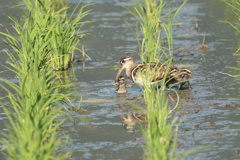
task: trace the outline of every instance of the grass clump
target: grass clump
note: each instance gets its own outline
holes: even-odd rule
[[[237,18],[234,23],[232,22],[227,21],[228,24],[236,30],[237,34],[240,34],[240,1],[238,0],[222,0],[229,6],[231,6],[229,7],[233,9],[232,10],[235,14],[235,15]],[[238,66],[236,67],[229,67],[235,70],[237,72],[239,72],[240,71],[240,67]],[[240,52],[240,47],[239,47],[235,54],[235,55],[240,56],[239,50]],[[239,74],[235,75],[226,74],[233,77],[238,77],[240,76]]]
[[[54,159],[64,159],[62,154],[56,154],[56,150],[58,150],[62,142],[59,136],[57,136],[57,131],[59,127],[64,121],[55,121],[60,116],[61,112],[60,108],[54,106],[54,103],[63,100],[64,96],[57,91],[59,86],[54,86],[50,83],[46,81],[52,81],[52,76],[48,70],[42,69],[38,77],[33,78],[29,78],[31,75],[30,74],[17,76],[21,79],[20,80],[19,85],[14,84],[9,82],[5,82],[18,94],[13,94],[9,89],[5,88],[8,92],[8,96],[10,100],[11,104],[11,108],[4,107],[7,114],[9,120],[9,124],[7,126],[8,132],[4,136],[5,138],[3,142],[7,153],[6,156],[9,159],[23,160],[28,159],[35,160],[39,159],[43,160]],[[48,76],[50,78],[45,78]]]
[[[145,0],[136,7],[129,11],[137,18],[140,27],[137,27],[137,37],[139,48],[139,55],[143,63],[152,62],[156,62],[156,64],[163,64],[161,65],[156,65],[155,69],[146,68],[142,79],[144,79],[143,85],[144,97],[146,103],[147,109],[147,118],[148,124],[146,130],[143,130],[143,134],[146,140],[147,147],[145,149],[145,158],[149,160],[172,160],[180,158],[176,152],[177,145],[177,141],[176,139],[178,127],[181,123],[176,123],[176,120],[170,110],[168,104],[168,99],[166,95],[166,90],[165,90],[167,74],[165,74],[159,89],[158,84],[150,84],[152,81],[151,77],[152,77],[151,73],[154,69],[154,71],[159,72],[163,66],[163,65],[167,65],[165,73],[168,73],[168,69],[170,68],[173,57],[173,38],[172,27],[177,24],[173,23],[176,17],[180,10],[184,5],[188,1],[184,1],[178,8],[173,11],[169,10],[166,0]],[[167,41],[167,45],[164,45],[163,41]],[[186,153],[189,154],[190,152]]]
[[[174,122],[176,121],[172,115],[170,115],[170,110],[168,104],[168,100],[166,95],[165,86],[166,75],[162,81],[161,88],[158,88],[158,83],[149,85],[148,81],[150,80],[151,75],[147,74],[151,72],[146,71],[147,75],[143,76],[147,79],[143,84],[144,98],[146,103],[147,109],[147,120],[148,124],[146,130],[143,131],[144,136],[146,141],[147,147],[145,150],[145,158],[148,160],[171,160],[176,159],[175,152],[177,142],[176,141],[176,136],[178,125]],[[156,70],[158,69],[160,68],[156,68]]]
[[[154,92],[152,88],[148,86],[147,88],[145,85],[144,96],[145,100],[146,98],[147,106],[147,117],[148,125],[146,131],[144,131],[144,136],[146,140],[147,148],[146,150],[145,148],[145,153],[146,159],[151,160],[169,160],[178,159],[175,157],[176,151],[176,143],[177,145],[176,138],[177,128],[174,120],[172,116],[168,117],[169,115],[168,103],[166,99],[167,99],[165,93],[161,91]]]
[[[73,55],[81,39],[85,34],[78,34],[80,27],[87,22],[80,22],[86,16],[89,11],[84,11],[88,5],[82,5],[79,11],[77,6],[71,16],[67,18],[67,11],[68,7],[63,3],[55,4],[59,1],[47,0],[39,0],[35,1],[29,0],[24,0],[28,10],[27,16],[23,22],[19,22],[12,17],[10,17],[14,24],[13,26],[16,32],[16,36],[11,35],[9,32],[4,33],[0,33],[5,36],[5,42],[12,47],[12,52],[6,52],[11,62],[8,69],[14,72],[18,80],[16,84],[10,81],[4,80],[7,85],[1,85],[7,92],[10,103],[10,107],[5,105],[4,109],[7,114],[9,122],[7,126],[8,131],[4,134],[4,138],[1,142],[5,147],[7,159],[26,160],[38,160],[61,159],[66,159],[67,155],[58,150],[63,142],[57,133],[57,131],[64,120],[59,120],[61,114],[63,113],[61,107],[56,105],[59,102],[64,101],[64,98],[74,93],[62,94],[61,91],[64,88],[69,88],[71,84],[60,81],[54,70],[62,70],[67,69],[69,64],[73,59]],[[77,15],[74,19],[75,13]]]
[[[63,121],[56,121],[61,112],[59,107],[55,107],[54,103],[62,101],[66,95],[61,94],[59,91],[62,87],[69,87],[66,85],[53,83],[56,81],[53,70],[47,65],[48,61],[46,55],[48,52],[45,47],[47,44],[38,45],[41,40],[41,35],[36,36],[34,41],[29,41],[29,45],[33,47],[25,46],[21,46],[22,43],[18,43],[18,39],[10,35],[5,34],[8,40],[8,44],[13,48],[17,56],[14,55],[8,52],[7,53],[11,61],[9,69],[16,73],[18,81],[17,85],[9,81],[4,81],[10,87],[2,86],[8,93],[8,97],[11,103],[10,107],[4,107],[8,117],[9,123],[7,126],[8,130],[8,133],[4,135],[3,145],[4,145],[7,153],[6,156],[9,159],[15,159],[22,160],[29,159],[34,160],[55,159],[60,159],[64,157],[62,154],[56,155],[56,151],[60,146],[61,142],[59,137],[56,136],[57,130]],[[19,36],[27,37],[33,34],[30,33]]]
[[[130,10],[130,13],[135,16],[138,20],[139,25],[138,32],[140,29],[141,33],[140,37],[137,32],[137,36],[139,47],[139,53],[140,57],[143,62],[153,62],[158,60],[161,54],[164,54],[167,58],[173,57],[173,47],[172,26],[177,24],[175,24],[171,23],[174,22],[176,16],[187,1],[185,0],[177,9],[173,11],[168,11],[166,15],[162,12],[167,10],[167,1],[165,0],[145,0],[138,5],[138,6],[133,8],[133,10]],[[167,46],[166,48],[163,44],[164,39],[167,39]],[[165,54],[168,52],[170,54]],[[142,38],[142,40],[138,39]]]
[[[59,3],[55,1],[51,0],[40,0],[36,1],[28,0],[24,0],[24,1],[28,9],[27,21],[26,19],[25,24],[25,29],[30,30],[34,29],[35,34],[40,34],[45,33],[43,39],[44,40],[50,43],[46,46],[49,51],[47,56],[49,59],[50,66],[56,70],[64,70],[68,68],[70,63],[74,60],[74,54],[77,50],[82,51],[77,48],[81,40],[87,33],[80,33],[81,27],[85,24],[90,22],[81,20],[91,11],[86,9],[90,5],[82,5],[81,8],[79,3],[69,17],[67,11],[69,7],[63,3]],[[36,24],[39,28],[34,27]]]

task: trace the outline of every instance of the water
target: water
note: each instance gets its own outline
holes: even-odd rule
[[[188,90],[178,91],[181,98],[181,107],[180,105],[178,116],[185,119],[179,130],[178,135],[179,151],[189,150],[194,147],[205,146],[211,146],[211,147],[200,150],[194,155],[188,157],[187,159],[209,159],[213,160],[218,159],[227,160],[240,159],[239,130],[240,123],[239,120],[240,111],[239,98],[239,78],[230,77],[218,72],[223,72],[231,74],[237,74],[229,66],[237,66],[238,57],[231,54],[236,51],[238,40],[234,30],[226,24],[219,21],[224,20],[228,14],[226,6],[220,0],[189,0],[177,17],[176,22],[182,22],[182,25],[174,27],[174,61],[176,65],[190,65],[193,71],[192,90]],[[87,111],[83,114],[75,111],[70,111],[67,113],[72,119],[65,122],[62,128],[63,132],[69,135],[70,142],[67,146],[69,150],[74,152],[70,159],[98,159],[96,160],[106,159],[123,160],[142,159],[143,155],[143,140],[140,126],[133,123],[134,131],[125,129],[123,125],[123,117],[127,118],[133,110],[126,100],[142,105],[140,88],[136,85],[129,89],[125,97],[120,96],[114,92],[116,88],[111,84],[114,80],[117,70],[115,66],[119,66],[119,61],[124,55],[129,55],[139,60],[138,55],[133,51],[137,51],[137,44],[134,35],[124,20],[128,21],[133,27],[135,20],[124,7],[130,7],[134,4],[126,0],[122,1],[118,0],[106,1],[108,0],[99,0],[90,7],[94,10],[85,18],[94,22],[85,26],[84,30],[90,30],[91,34],[82,41],[87,53],[93,59],[85,61],[86,68],[82,68],[82,63],[74,63],[74,67],[71,71],[74,75],[71,80],[75,85],[73,89],[77,92],[71,99],[75,106],[80,106]],[[1,0],[0,4],[0,21],[2,25],[10,29],[12,23],[3,14],[19,15],[19,9],[9,9],[9,3],[17,4],[14,0],[8,1]],[[6,66],[7,62],[7,57],[4,53],[4,49],[9,47],[1,43],[0,48],[2,55],[0,63]],[[1,73],[1,78],[16,81],[14,74],[8,71]],[[0,121],[1,131],[5,131],[4,123],[7,118],[0,107],[1,116]],[[209,47],[208,53],[198,48],[204,44]],[[69,0],[70,5],[75,6],[79,1]],[[7,95],[1,88],[0,93],[2,97]],[[176,1],[172,6],[178,6],[182,1]],[[194,28],[197,22],[198,26],[198,31]],[[76,59],[81,58],[81,55],[76,55]],[[0,66],[1,71],[7,70]],[[0,31],[4,31],[3,27],[0,27]],[[1,154],[0,159],[4,159]]]

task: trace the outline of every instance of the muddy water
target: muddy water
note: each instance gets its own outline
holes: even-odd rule
[[[233,159],[240,159],[239,130],[240,123],[239,120],[240,111],[239,100],[239,78],[233,78],[218,72],[222,72],[233,74],[238,73],[228,68],[231,66],[237,66],[238,57],[231,55],[237,48],[237,38],[232,28],[218,21],[225,19],[227,14],[225,5],[220,0],[189,0],[180,13],[176,20],[178,22],[182,22],[182,25],[174,27],[174,53],[175,57],[174,61],[176,65],[190,65],[194,73],[193,80],[191,81],[193,89],[189,90],[178,91],[181,98],[181,103],[177,117],[186,119],[179,128],[178,137],[179,151],[189,150],[194,147],[205,146],[211,147],[200,150],[194,155],[188,157],[187,159],[222,159],[226,160]],[[139,59],[135,52],[137,49],[137,43],[132,32],[124,21],[128,21],[134,28],[135,19],[128,13],[124,7],[130,7],[134,4],[126,0],[122,1],[118,0],[106,1],[108,0],[99,0],[91,7],[93,10],[87,18],[93,22],[84,28],[92,33],[82,41],[87,52],[93,60],[87,59],[84,68],[82,63],[74,63],[74,67],[70,72],[71,76],[71,80],[75,85],[74,89],[77,93],[71,98],[73,105],[82,107],[86,112],[78,111],[69,111],[67,116],[72,118],[62,125],[62,129],[69,137],[70,142],[67,147],[69,150],[74,152],[70,159],[122,159],[127,160],[138,159],[142,159],[143,153],[142,148],[143,140],[140,126],[134,123],[128,124],[128,130],[122,121],[132,117],[131,113],[135,113],[128,101],[142,105],[140,88],[136,85],[129,89],[126,95],[120,96],[114,92],[116,88],[112,84],[117,71],[115,66],[119,65],[119,59],[125,55],[129,55]],[[11,23],[2,13],[16,15],[20,14],[17,9],[9,9],[9,2],[1,0],[0,4],[1,22],[4,26],[10,27]],[[1,55],[0,63],[5,65],[8,62],[3,50],[8,47],[0,43],[0,49]],[[2,78],[15,81],[14,75],[9,72],[5,72],[0,74]],[[0,108],[1,113],[0,122],[1,131],[5,131],[4,123],[7,118]],[[69,0],[70,5],[75,6],[78,1]],[[172,3],[173,7],[179,5],[181,1]],[[1,88],[1,97],[6,95]],[[194,28],[197,22],[198,26],[198,31]],[[75,59],[82,58],[78,54]],[[203,44],[209,48],[203,47]],[[208,49],[207,53],[204,49]],[[1,155],[0,159],[4,159]]]

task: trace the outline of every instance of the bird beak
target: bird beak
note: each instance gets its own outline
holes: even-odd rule
[[[120,69],[119,67],[119,70],[115,78],[115,83],[118,82],[119,77],[124,68],[125,67],[121,67]]]

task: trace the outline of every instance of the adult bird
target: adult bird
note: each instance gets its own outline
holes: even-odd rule
[[[143,86],[144,80],[148,80],[148,84],[156,83],[160,83],[165,76],[166,76],[166,85],[169,86],[170,84],[174,84],[178,83],[181,85],[177,88],[181,89],[184,84],[188,83],[190,89],[190,84],[189,80],[191,77],[192,73],[193,72],[188,69],[180,69],[175,66],[171,66],[169,67],[160,63],[153,62],[145,63],[139,63],[135,61],[132,57],[128,56],[124,56],[120,61],[120,67],[118,72],[115,78],[115,82],[117,85],[119,77],[123,70],[126,69],[126,73],[127,77],[131,79],[134,83],[136,83]]]

